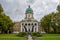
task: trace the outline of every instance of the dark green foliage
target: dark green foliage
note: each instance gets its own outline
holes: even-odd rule
[[[41,37],[42,35],[38,32],[32,32],[31,34],[32,36]]]
[[[1,13],[2,11],[3,13],[3,9],[1,3],[0,6],[0,15]]]
[[[21,37],[28,36],[28,33],[24,32],[20,32],[20,34],[19,32],[17,36]]]
[[[60,33],[60,5],[58,5],[57,10],[58,12],[55,13],[53,12],[49,14],[44,16],[41,20],[40,23],[42,24],[40,24],[43,29],[44,27],[45,32],[50,33]]]
[[[1,33],[5,33],[9,33],[12,29],[12,27],[14,24],[10,18],[10,17],[5,14],[1,5],[0,3],[0,29]],[[8,31],[9,31],[9,32],[8,32]]]
[[[47,31],[49,33],[50,32],[50,28],[53,28],[51,27],[52,23],[54,25],[53,23],[55,22],[52,22],[55,15],[56,14],[52,13],[48,15],[45,15],[42,19],[40,23],[42,24],[40,24],[42,28],[43,27],[46,33]]]
[[[60,14],[60,5],[57,6],[57,10]]]

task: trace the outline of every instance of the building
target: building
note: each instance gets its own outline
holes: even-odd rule
[[[39,23],[36,19],[35,21],[33,14],[34,16],[34,14],[32,9],[29,5],[27,9],[26,8],[25,16],[24,20],[20,21],[17,25],[16,23],[14,27],[13,29],[14,29],[13,33],[26,32],[31,32],[29,33],[34,32],[39,32],[40,28],[39,30],[40,26],[39,28]]]
[[[30,7],[30,5],[26,10],[25,15],[25,19],[21,21],[21,32],[38,32],[38,21],[36,20],[34,20],[33,13],[33,11]]]
[[[19,33],[20,31],[20,22],[15,22],[15,25],[13,27],[13,33]]]

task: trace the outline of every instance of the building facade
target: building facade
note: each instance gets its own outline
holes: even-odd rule
[[[30,5],[26,10],[25,15],[25,19],[21,21],[21,27],[20,31],[23,32],[38,32],[38,21],[36,20],[34,20],[33,13],[33,11],[30,7]]]
[[[29,5],[28,8],[26,9],[26,12],[25,12],[25,18],[23,20],[19,22],[20,25],[19,26],[17,30],[15,29],[16,31],[14,31],[14,33],[18,33],[18,32],[38,32],[39,31],[39,24],[38,21],[34,19],[34,16],[33,15],[34,15],[32,8]],[[16,28],[14,27],[14,28]],[[20,27],[20,28],[19,28]]]

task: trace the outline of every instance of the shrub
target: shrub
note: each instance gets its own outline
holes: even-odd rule
[[[31,35],[34,36],[41,37],[42,35],[38,32],[32,32]]]
[[[23,37],[28,35],[29,34],[25,32],[22,32],[18,33],[19,38],[20,37]]]

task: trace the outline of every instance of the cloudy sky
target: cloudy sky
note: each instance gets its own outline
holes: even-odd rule
[[[21,21],[23,18],[24,20],[26,8],[29,6],[27,5],[30,5],[34,12],[34,18],[38,20],[39,21],[43,16],[52,12],[55,12],[56,10],[57,5],[59,4],[60,0],[0,0],[0,2],[2,5],[6,14],[6,15],[10,16],[10,18],[14,21]]]

